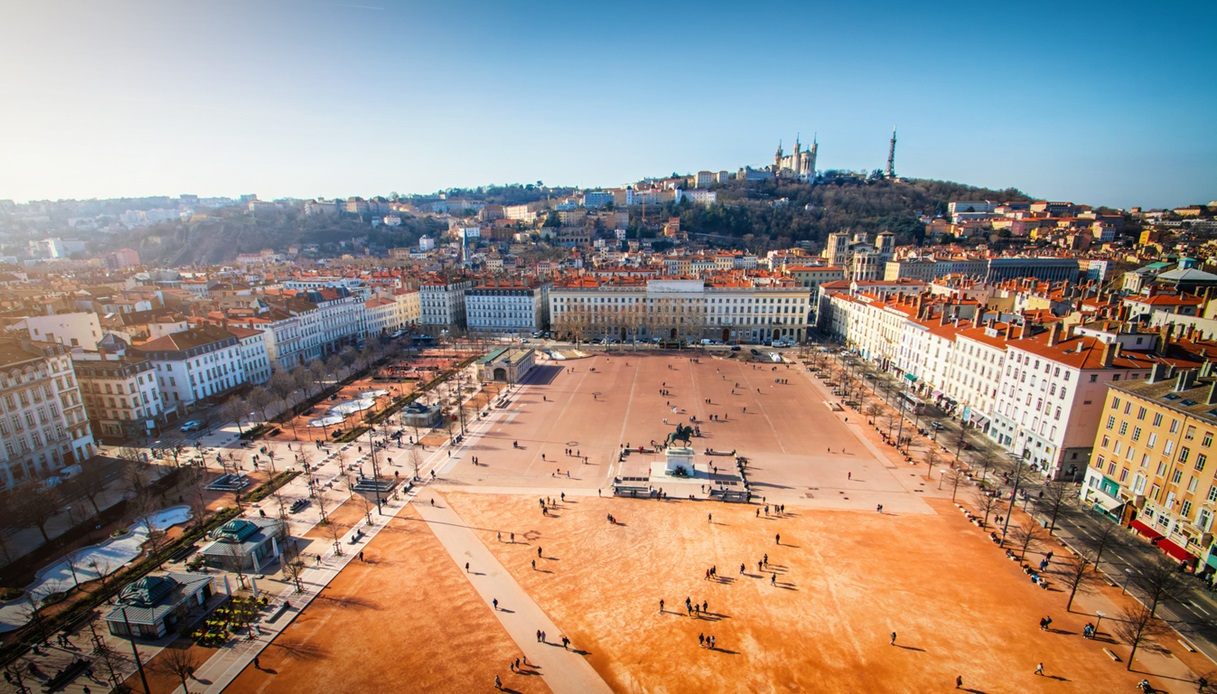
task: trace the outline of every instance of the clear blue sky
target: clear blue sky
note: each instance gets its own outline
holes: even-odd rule
[[[382,0],[74,2],[33,1],[8,3],[0,25],[0,198],[26,199],[181,194],[313,197],[423,192],[454,186],[544,180],[547,184],[616,185],[647,175],[767,164],[780,137],[789,149],[797,132],[820,141],[819,168],[881,169],[892,125],[899,125],[897,173],[998,187],[1017,186],[1036,196],[1118,206],[1166,206],[1217,199],[1217,93],[1211,88],[1217,57],[1211,33],[1217,17],[1215,2],[895,3],[793,2],[437,2],[398,4]]]

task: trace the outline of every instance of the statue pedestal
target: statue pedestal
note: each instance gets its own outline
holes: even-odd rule
[[[669,475],[677,474],[677,469],[682,467],[684,476],[695,476],[695,471],[693,463],[694,450],[690,447],[669,447],[665,450],[666,462],[665,472]]]

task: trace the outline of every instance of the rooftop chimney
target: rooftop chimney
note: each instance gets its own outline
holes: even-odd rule
[[[1185,370],[1187,371],[1182,371],[1178,374],[1174,390],[1178,392],[1186,390],[1192,387],[1194,383],[1196,374],[1196,370]]]
[[[1205,404],[1210,405],[1217,404],[1217,380],[1214,380],[1210,385]]]
[[[1162,362],[1155,362],[1151,368],[1149,383],[1159,383],[1167,377],[1168,365]]]
[[[1104,343],[1102,355],[1102,366],[1106,368],[1111,366],[1115,358],[1119,356],[1121,346],[1119,342]]]
[[[1053,322],[1049,327],[1047,342],[1047,347],[1052,347],[1056,345],[1058,341],[1060,333],[1060,328],[1061,326],[1059,322]]]

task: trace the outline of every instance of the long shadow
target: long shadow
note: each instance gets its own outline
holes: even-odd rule
[[[1044,675],[1046,678],[1058,681],[1067,682],[1072,681],[1067,678],[1063,676],[1059,675]]]
[[[897,647],[906,650],[917,652],[926,652],[926,650],[919,647],[909,646],[901,644],[893,644]]]
[[[1145,670],[1140,670],[1134,667],[1128,671],[1161,679],[1168,679],[1181,682],[1186,682],[1190,684],[1194,684],[1193,680],[1189,678],[1166,675]]]
[[[786,583],[781,582],[773,584],[777,587],[786,590],[795,591],[799,591],[799,588],[792,583]]]
[[[318,660],[327,657],[329,654],[328,650],[310,642],[285,642],[284,639],[277,638],[268,644],[267,648],[277,648],[283,651],[287,655],[302,660]]]
[[[787,548],[791,548],[798,549],[802,547],[794,544],[787,543],[775,543],[779,546]]]
[[[732,655],[737,655],[740,653],[734,650],[715,646],[708,649],[714,651],[721,653]]]
[[[500,607],[496,609],[498,610],[498,611],[506,613],[513,614],[516,612],[515,611],[511,609],[503,607]]]
[[[371,609],[377,607],[376,604],[357,596],[352,595],[339,597],[335,597],[322,591],[314,600],[329,602],[344,608],[363,609]]]
[[[972,694],[988,694],[983,690],[968,688],[961,688],[960,691],[965,692]]]

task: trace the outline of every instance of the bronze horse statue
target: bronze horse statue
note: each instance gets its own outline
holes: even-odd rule
[[[675,442],[682,441],[686,447],[690,444],[694,431],[693,427],[680,424],[677,424],[674,432],[668,435],[666,443],[669,448]]]

